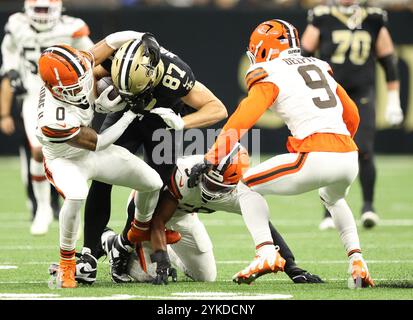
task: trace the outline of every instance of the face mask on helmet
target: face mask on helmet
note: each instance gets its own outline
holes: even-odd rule
[[[202,201],[205,203],[210,202],[218,202],[225,201],[228,196],[233,192],[242,176],[249,167],[249,158],[248,151],[238,143],[235,146],[230,154],[225,157],[216,168],[202,175],[200,183]]]
[[[141,40],[131,40],[120,47],[116,53],[112,62],[111,75],[115,86],[123,97],[128,97],[134,95],[139,95],[151,89],[157,82],[163,74],[163,64],[161,60],[156,66],[151,65],[151,59]]]
[[[42,54],[39,60],[39,73],[47,88],[49,89],[53,96],[62,101],[74,105],[81,105],[88,104],[92,101],[94,81],[93,70],[93,61],[90,61],[90,55],[65,45],[57,45],[46,49]]]
[[[31,25],[38,31],[45,31],[50,29],[56,25],[61,16],[62,8],[62,4],[61,0],[25,0],[24,6],[26,15],[29,17]]]
[[[300,54],[300,44],[297,30],[294,26],[287,22],[279,19],[266,21],[258,25],[251,35],[249,45],[246,54],[249,59],[251,64],[270,61],[283,55]]]

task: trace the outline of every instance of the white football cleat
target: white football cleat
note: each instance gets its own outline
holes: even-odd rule
[[[365,288],[370,286],[373,287],[375,286],[374,282],[369,273],[367,265],[361,255],[357,255],[356,257],[350,259],[349,271],[348,271],[351,275],[348,282],[349,289],[361,288]]]
[[[323,231],[323,230],[334,229],[335,229],[335,225],[333,220],[332,217],[327,217],[323,219],[319,225],[319,229]]]
[[[53,220],[53,212],[51,208],[38,208],[34,219],[31,225],[30,229],[30,233],[33,235],[43,235],[47,234],[49,227],[49,226]]]
[[[284,267],[286,262],[284,258],[282,258],[275,246],[271,246],[270,250],[266,250],[260,254],[255,256],[254,260],[244,269],[239,272],[233,276],[233,280],[235,283],[242,284],[242,283],[251,284],[254,280],[263,275],[269,273],[276,273],[279,271],[284,271]]]
[[[379,220],[379,217],[375,212],[371,211],[365,211],[367,212],[363,212],[361,216],[361,220],[363,227],[368,229],[373,227],[378,224]]]

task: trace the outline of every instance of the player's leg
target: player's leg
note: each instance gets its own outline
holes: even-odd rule
[[[90,162],[85,159],[81,163],[65,159],[54,159],[56,160],[46,161],[46,173],[49,180],[62,195],[65,199],[60,211],[59,228],[60,257],[59,268],[57,276],[57,285],[66,288],[72,288],[76,287],[75,274],[76,269],[75,252],[77,236],[80,220],[80,211],[88,192],[88,186],[87,181],[89,177],[90,167]]]
[[[93,178],[99,181],[116,185],[128,187],[139,191],[139,197],[135,198],[135,220],[139,222],[145,223],[151,219],[159,197],[159,192],[163,184],[161,179],[155,170],[148,166],[145,162],[129,152],[128,150],[119,146],[112,145],[106,149],[93,154],[95,167]],[[123,280],[128,278],[126,275],[126,263],[122,253],[129,254],[133,251],[132,243],[122,244],[119,238],[117,242],[122,248],[116,251],[119,251],[119,259],[112,257],[112,279],[116,282],[124,282]],[[112,250],[113,255],[117,254],[115,250]]]
[[[92,181],[86,201],[84,217],[84,240],[83,247],[93,255],[97,260],[103,253],[100,244],[100,238],[103,231],[110,219],[111,199],[111,195],[112,185],[97,181]],[[122,135],[115,143],[124,147],[134,154],[140,145],[142,140],[139,136],[139,124],[135,121],[128,127]],[[122,116],[123,112],[115,112],[107,115],[100,129],[101,132],[113,124]],[[128,228],[131,226],[129,221]]]
[[[180,232],[181,236],[181,240],[175,244],[170,246],[173,251],[182,263],[185,274],[195,281],[212,282],[216,280],[217,272],[212,243],[205,227],[199,219],[196,213],[175,216],[167,223],[167,227]],[[171,258],[172,263],[175,260]]]
[[[35,107],[38,102],[38,96],[33,94],[28,96],[23,100],[22,114],[25,130],[31,149],[30,170],[33,192],[36,199],[37,207],[35,217],[32,223],[30,231],[34,235],[43,235],[47,233],[49,225],[53,219],[53,211],[50,204],[50,184],[45,175],[43,164],[43,160],[42,147],[36,136],[37,111]]]
[[[360,124],[357,132],[355,136],[355,141],[359,148],[359,177],[362,191],[363,203],[361,214],[361,220],[364,227],[369,228],[374,227],[378,222],[379,218],[375,211],[373,204],[374,198],[374,191],[376,180],[376,169],[374,157],[375,125],[375,91],[371,88],[366,88],[362,93],[361,97],[357,97],[360,117]]]
[[[347,177],[342,179],[335,183],[326,186],[319,189],[319,195],[325,207],[331,214],[349,259],[350,264],[349,269],[355,281],[359,281],[363,286],[374,285],[374,284],[368,272],[367,266],[361,254],[361,248],[356,225],[352,212],[345,199],[351,184],[357,176],[357,166],[354,165],[356,158],[354,154],[353,162],[350,158],[347,165],[343,162],[341,166],[342,170],[347,172]],[[354,164],[352,169],[351,161]]]

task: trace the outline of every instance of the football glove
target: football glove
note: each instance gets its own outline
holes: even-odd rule
[[[146,49],[145,55],[150,57],[152,67],[156,67],[158,64],[160,60],[160,47],[158,43],[154,37],[151,33],[145,33],[142,37],[142,42],[144,45]]]
[[[6,77],[9,79],[10,83],[12,89],[14,94],[17,96],[27,93],[27,91],[18,72],[15,70],[9,70],[11,71],[7,72]]]
[[[155,285],[160,285],[164,284],[167,285],[168,283],[168,278],[171,277],[172,281],[175,282],[177,281],[177,274],[176,269],[171,267],[171,264],[167,252],[162,250],[158,250],[150,256],[152,262],[157,264],[156,272],[156,276],[152,283]]]
[[[95,110],[100,113],[106,114],[107,113],[120,111],[124,109],[126,107],[127,103],[123,101],[121,96],[119,95],[113,100],[109,99],[108,95],[113,89],[113,84],[105,89],[95,101]]]
[[[129,93],[121,92],[120,94],[122,98],[127,104],[132,112],[139,114],[144,111],[144,110],[148,104],[149,104],[153,97],[152,90],[147,90],[138,95],[133,95]]]
[[[400,125],[402,122],[404,117],[403,115],[403,111],[401,107],[400,102],[399,91],[397,90],[392,90],[388,91],[386,111],[385,114],[385,118],[388,123],[392,126]]]
[[[151,113],[154,113],[160,116],[169,128],[167,129],[181,130],[183,129],[185,124],[184,121],[179,114],[176,114],[172,109],[168,108],[164,108],[160,107],[162,108],[156,108],[151,110]]]
[[[199,184],[200,178],[202,174],[207,173],[211,168],[212,170],[212,164],[205,159],[204,160],[204,161],[193,166],[191,169],[188,180],[188,188],[192,188]]]

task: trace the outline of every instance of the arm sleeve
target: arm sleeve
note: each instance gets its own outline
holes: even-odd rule
[[[80,131],[80,127],[76,127],[68,128],[63,129],[62,127],[58,128],[56,127],[59,125],[48,125],[46,126],[42,126],[41,129],[42,134],[44,139],[50,142],[59,143],[63,143],[68,141],[77,135]]]
[[[348,95],[344,88],[337,84],[337,88],[336,92],[343,106],[343,114],[342,116],[347,128],[353,138],[356,133],[360,122],[358,109],[356,105],[352,99]]]
[[[279,93],[279,89],[275,84],[267,82],[262,82],[252,86],[248,93],[248,96],[241,101],[236,110],[231,116],[223,128],[215,143],[206,156],[206,159],[211,163],[216,164],[232,150],[233,145],[239,141],[242,137],[258,120],[264,113],[275,101]]]
[[[114,124],[105,130],[101,134],[97,134],[96,151],[102,150],[106,148],[117,140],[123,133],[132,121],[136,118],[137,114],[136,114],[129,110],[129,111],[125,112],[121,118]]]
[[[17,48],[14,42],[12,35],[8,30],[7,24],[5,28],[5,33],[6,33],[4,37],[1,45],[2,61],[2,74],[4,74],[11,70],[19,70],[19,56],[20,56],[17,52]]]

